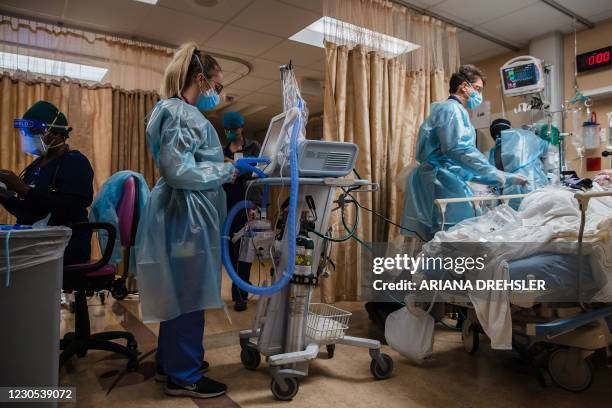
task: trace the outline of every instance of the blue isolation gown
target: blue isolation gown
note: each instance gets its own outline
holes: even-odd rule
[[[158,102],[153,111],[146,129],[147,142],[161,177],[152,191],[140,220],[136,243],[137,273],[143,321],[149,322],[170,320],[184,314],[205,309],[222,307],[223,303],[220,297],[221,281],[221,230],[226,214],[226,199],[222,185],[231,180],[235,169],[231,163],[224,163],[223,149],[216,132],[212,125],[197,108],[177,98],[170,98]]]
[[[504,172],[497,170],[475,146],[476,132],[470,121],[468,113],[461,103],[450,97],[447,101],[432,103],[430,114],[422,124],[419,130],[416,151],[416,159],[419,164],[408,177],[404,194],[404,207],[402,221],[402,226],[412,231],[401,230],[404,235],[417,236],[424,240],[430,240],[436,232],[440,230],[441,216],[438,208],[434,203],[434,199],[449,198],[461,198],[473,196],[472,192],[467,183],[472,182],[495,186],[499,186],[504,179]],[[453,203],[447,205],[445,215],[445,229],[465,219],[474,217],[474,210],[470,203]]]
[[[489,162],[495,166],[495,152],[501,144],[501,159],[504,172],[523,175],[530,183],[526,185],[512,185],[504,187],[503,192],[504,195],[516,194],[526,194],[543,187],[549,184],[542,159],[546,154],[550,144],[530,131],[518,128],[503,130],[500,136],[496,141],[496,145],[489,152]],[[510,205],[516,209],[520,203],[520,200],[511,200]]]

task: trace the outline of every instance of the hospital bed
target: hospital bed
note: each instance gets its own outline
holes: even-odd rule
[[[510,261],[508,267],[510,280],[533,279],[543,279],[546,283],[546,293],[536,291],[530,295],[509,293],[512,319],[512,348],[533,365],[541,385],[547,385],[551,381],[565,389],[578,392],[590,388],[593,376],[592,355],[598,350],[604,350],[608,358],[612,352],[612,304],[586,303],[584,294],[593,293],[599,288],[584,251],[585,244],[592,243],[594,238],[585,238],[585,227],[589,200],[600,197],[612,197],[612,191],[580,192],[573,196],[578,202],[581,215],[576,254],[545,252]],[[437,302],[442,302],[461,314],[461,331],[464,348],[469,353],[475,353],[478,348],[481,329],[474,307],[467,293],[458,291],[436,292]],[[440,211],[443,224],[446,205],[453,203],[471,203],[476,214],[483,203],[507,203],[511,200],[524,198],[526,194],[501,196],[440,199],[434,201]],[[577,289],[578,297],[572,301],[557,302],[549,301],[555,292],[573,288]],[[425,279],[436,279],[440,277],[429,276]],[[446,305],[442,311],[449,311]]]

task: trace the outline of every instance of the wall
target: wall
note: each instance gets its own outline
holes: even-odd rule
[[[499,68],[506,61],[516,56],[528,54],[528,47],[518,52],[510,52],[473,63],[483,70],[488,79],[487,85],[484,92],[484,99],[492,102],[492,117],[498,117],[501,110],[501,91],[499,83]],[[598,23],[595,28],[578,32],[577,37],[577,52],[581,53],[612,45],[612,18],[603,22]],[[564,99],[570,99],[574,93],[574,35],[571,33],[564,36]],[[584,91],[591,89],[612,85],[612,68],[601,70],[579,75],[578,82],[580,89]],[[607,112],[612,112],[612,96],[604,99],[595,99],[592,108],[598,113],[598,122],[603,126],[607,126]],[[492,144],[487,130],[479,132],[479,148],[484,151],[488,150]],[[585,160],[572,162],[572,166],[583,175],[592,176],[596,173],[587,173]],[[505,99],[505,107],[507,114],[519,103],[523,101],[520,97]],[[567,151],[568,161],[577,156],[573,147],[568,143]],[[601,150],[606,148],[605,143],[600,150],[587,152],[587,157],[600,157]],[[610,158],[602,158],[602,168],[611,168]],[[570,124],[566,123],[566,130],[572,130],[567,127]]]

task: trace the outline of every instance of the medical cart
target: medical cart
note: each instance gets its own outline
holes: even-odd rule
[[[393,372],[393,362],[390,356],[381,352],[381,343],[376,340],[346,336],[351,314],[332,305],[312,302],[312,291],[319,282],[318,267],[327,240],[313,235],[314,245],[312,261],[309,268],[297,268],[289,284],[273,295],[260,297],[252,327],[240,332],[241,360],[246,369],[255,370],[260,364],[262,354],[267,358],[272,378],[271,391],[278,400],[291,400],[299,390],[299,379],[308,376],[309,362],[317,358],[321,346],[325,345],[328,357],[333,358],[336,343],[369,349],[371,359],[370,370],[375,379],[388,379]],[[309,213],[316,231],[327,231],[337,188],[354,188],[353,192],[374,192],[378,187],[368,181],[336,178],[299,178],[298,214]],[[275,282],[287,265],[287,240],[277,236],[279,246],[278,257],[273,257]],[[262,185],[288,187],[290,179],[286,177],[272,177],[251,181],[252,185]]]

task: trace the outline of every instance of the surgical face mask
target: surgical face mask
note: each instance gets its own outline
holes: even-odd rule
[[[237,140],[238,136],[238,134],[236,131],[230,130],[226,130],[226,132],[225,132],[227,140],[231,142]]]
[[[474,109],[478,107],[482,102],[483,98],[481,93],[476,91],[470,84],[470,87],[472,90],[467,100],[466,101],[466,105],[468,109]]]
[[[195,105],[201,112],[206,112],[214,109],[218,105],[220,101],[220,97],[218,93],[208,80],[203,66],[198,56],[194,56],[196,60],[199,65],[204,78],[210,88],[206,91],[202,92],[201,89]]]
[[[219,104],[220,100],[219,96],[213,88],[208,90],[200,93],[196,102],[195,106],[202,112],[206,112],[212,110]]]

